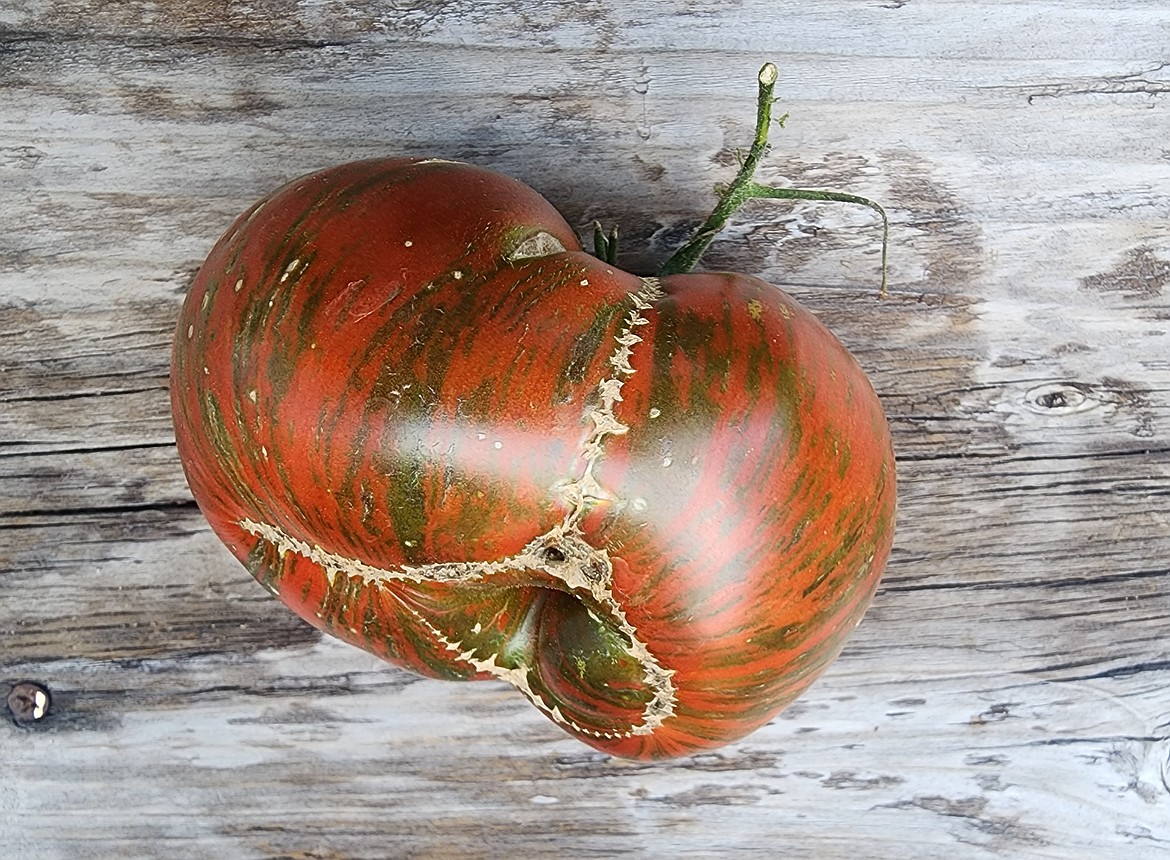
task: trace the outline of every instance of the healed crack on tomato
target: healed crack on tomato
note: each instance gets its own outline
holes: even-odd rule
[[[615,410],[616,403],[622,400],[621,393],[625,378],[635,372],[630,362],[634,345],[643,341],[635,329],[650,322],[641,312],[651,309],[654,302],[663,295],[658,278],[642,278],[642,289],[629,295],[634,306],[625,318],[625,325],[615,339],[618,346],[608,360],[613,372],[597,386],[601,402],[587,415],[595,427],[584,445],[582,456],[586,463],[582,476],[562,484],[557,489],[570,511],[565,525],[574,525],[592,504],[612,500],[613,496],[599,484],[594,474],[594,467],[603,454],[603,443],[607,437],[626,434],[630,428],[616,418]]]
[[[479,654],[478,650],[448,636],[415,607],[406,607],[439,644],[477,672],[489,674],[516,687],[539,709],[555,721],[574,730],[601,739],[614,740],[652,733],[676,712],[677,690],[673,681],[674,671],[663,667],[641,638],[613,593],[613,564],[606,549],[590,545],[578,523],[591,506],[616,500],[598,481],[594,471],[608,437],[626,434],[630,429],[614,414],[625,379],[636,372],[632,362],[634,347],[644,340],[635,331],[650,320],[644,315],[664,293],[657,278],[642,278],[642,288],[628,295],[632,305],[615,340],[616,346],[608,361],[612,372],[597,385],[598,403],[586,413],[594,428],[583,444],[581,455],[584,465],[579,476],[554,486],[567,511],[562,522],[532,540],[518,553],[498,560],[446,562],[380,568],[302,541],[275,525],[244,519],[238,523],[242,529],[272,546],[281,557],[290,551],[318,565],[333,588],[337,577],[357,578],[364,588],[382,588],[393,582],[432,583],[474,583],[524,570],[541,572],[564,585],[588,610],[602,610],[626,640],[625,652],[640,665],[649,694],[640,722],[621,732],[591,729],[564,715],[557,704],[549,704],[528,680],[532,667],[522,661],[511,667],[499,664],[499,653]]]

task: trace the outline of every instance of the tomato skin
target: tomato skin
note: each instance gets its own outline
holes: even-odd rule
[[[171,384],[177,441],[192,492],[217,534],[262,583],[309,623],[396,664],[438,679],[508,679],[564,729],[601,750],[638,759],[682,755],[728,743],[763,725],[810,684],[839,651],[872,597],[889,552],[894,527],[895,473],[889,430],[877,398],[854,358],[816,319],[781,291],[751,276],[720,273],[639,279],[582,252],[573,231],[543,198],[516,181],[463,163],[384,158],[332,168],[289,184],[244,214],[214,248],[187,296],[176,334]]]

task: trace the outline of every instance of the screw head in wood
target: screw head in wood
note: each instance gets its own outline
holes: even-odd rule
[[[7,705],[10,713],[17,723],[25,724],[39,721],[48,715],[51,702],[50,694],[47,688],[35,682],[27,681],[15,683],[11,688],[7,697]]]

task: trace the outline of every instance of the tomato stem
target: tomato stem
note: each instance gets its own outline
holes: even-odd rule
[[[715,208],[690,239],[669,258],[660,270],[659,275],[683,273],[691,271],[709,246],[731,217],[746,201],[753,199],[780,199],[842,202],[868,206],[880,215],[883,227],[880,296],[887,296],[886,278],[889,226],[887,214],[881,205],[868,198],[836,191],[766,186],[752,179],[756,169],[767,148],[768,136],[772,122],[773,93],[778,76],[776,65],[767,62],[758,73],[757,117],[754,140],[746,156],[740,156],[740,169],[731,183],[719,190],[719,200]],[[784,114],[775,120],[782,128],[788,115]]]
[[[608,265],[616,265],[618,240],[618,231],[616,225],[612,228],[607,237],[600,222],[595,221],[593,225],[594,233],[594,254]]]

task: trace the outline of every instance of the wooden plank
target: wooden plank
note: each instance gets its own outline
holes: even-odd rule
[[[29,776],[8,789],[42,808],[21,822],[29,842],[116,856],[150,841],[168,855],[209,856],[224,849],[247,856],[274,856],[321,838],[342,856],[379,857],[386,840],[408,855],[412,844],[434,856],[499,856],[479,845],[488,833],[502,845],[518,840],[534,851],[581,843],[604,855],[625,842],[652,857],[666,844],[694,856],[722,849],[756,850],[763,833],[793,832],[794,850],[847,851],[852,839],[874,839],[875,856],[930,857],[944,846],[978,854],[1043,857],[1099,849],[1102,829],[1129,835],[1139,848],[1149,803],[1159,803],[1156,764],[1166,745],[1137,715],[1160,700],[1156,689],[1115,689],[1127,676],[1067,679],[1059,683],[1003,669],[1004,654],[1028,649],[1027,643],[985,654],[984,664],[956,672],[911,643],[887,641],[884,596],[852,647],[815,690],[774,725],[726,752],[656,767],[623,763],[584,751],[534,714],[510,691],[415,681],[341,645],[284,640],[284,651],[252,652],[237,614],[209,652],[144,654],[123,648],[120,660],[88,654],[29,662],[42,673],[48,667],[62,690],[60,722],[54,731],[21,739]],[[102,782],[109,806],[100,822],[91,817],[93,798],[76,792],[78,785]],[[858,803],[868,812],[841,837],[845,811]],[[923,669],[896,678],[888,669],[891,658]],[[941,616],[969,617],[962,600],[943,604]],[[1078,807],[1093,804],[1093,830],[1080,826]],[[1043,818],[1019,798],[1047,796]],[[171,641],[169,634],[124,632],[123,637]],[[157,798],[142,809],[142,782],[152,786]],[[231,564],[239,588],[250,587]],[[125,754],[145,747],[148,757]],[[270,802],[257,807],[257,791]],[[717,828],[703,820],[716,813]]]
[[[0,10],[0,501],[0,681],[41,680],[54,695],[51,716],[34,726],[0,725],[0,844],[15,857],[228,857],[773,856],[929,858],[1160,858],[1170,851],[1170,668],[1164,633],[1170,613],[1170,263],[1165,38],[1170,8],[1153,0],[857,2],[559,3],[166,3],[27,0]],[[543,191],[584,235],[594,217],[623,227],[625,267],[650,272],[705,210],[751,132],[753,75],[764,58],[780,62],[786,122],[761,174],[774,183],[834,186],[880,198],[893,218],[890,300],[876,300],[876,227],[868,211],[817,205],[751,206],[711,250],[705,265],[753,272],[787,287],[838,333],[865,365],[889,412],[900,462],[899,536],[874,607],[828,675],[770,726],[721,752],[654,766],[612,760],[581,747],[504,686],[421,681],[325,638],[281,610],[217,542],[190,499],[174,449],[167,394],[170,337],[183,293],[212,242],[251,200],[301,173],[342,160],[403,152],[465,158],[515,175]]]
[[[374,36],[433,45],[558,49],[586,46],[591,51],[615,51],[669,46],[685,50],[735,49],[745,53],[776,50],[778,43],[791,53],[817,52],[832,56],[973,56],[1017,60],[1049,55],[1075,60],[1156,57],[1164,46],[1157,28],[1169,15],[1158,0],[1070,0],[1061,4],[1031,3],[1009,7],[987,0],[939,0],[926,4],[896,2],[859,6],[846,0],[827,0],[812,7],[761,0],[671,4],[634,0],[611,8],[599,3],[569,4],[546,1],[505,6],[460,2],[433,4],[417,2],[370,8],[367,4],[347,2],[290,6],[277,0],[240,7],[201,3],[172,5],[161,15],[157,5],[140,0],[99,7],[81,0],[51,3],[25,3],[5,14],[0,23],[32,36],[58,34],[79,38],[113,34],[123,40],[202,38],[215,41],[310,42]],[[853,27],[839,25],[848,16]]]

